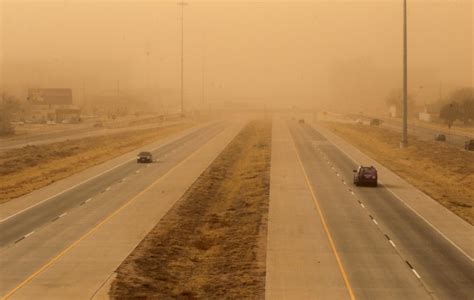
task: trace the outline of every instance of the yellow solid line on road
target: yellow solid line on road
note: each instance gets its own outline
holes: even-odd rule
[[[309,179],[300,156],[298,152],[294,138],[292,136],[292,139],[298,161],[303,171],[307,186],[309,187],[311,194],[316,206],[319,216],[325,232],[328,238],[331,247],[334,254],[340,271],[349,294],[350,299],[354,300],[356,299],[344,268],[341,261],[329,230],[321,209],[319,203]]]
[[[192,153],[185,159],[169,170],[149,186],[138,194],[129,200],[124,204],[107,217],[85,234],[50,260],[39,269],[33,273],[23,281],[1,298],[2,300],[10,298],[15,293],[31,281],[37,276],[57,261],[72,249],[79,243],[93,233],[113,217],[129,205],[136,199],[141,196],[152,188],[163,179],[169,175],[173,171],[195,156],[195,155],[213,140],[217,139],[217,137],[222,135],[226,131],[224,131],[212,138],[202,146],[196,150]]]

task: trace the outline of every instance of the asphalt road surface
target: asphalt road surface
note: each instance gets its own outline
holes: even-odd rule
[[[137,164],[134,159],[112,170],[63,193],[39,204],[18,214],[11,216],[0,221],[0,248],[4,247],[22,239],[24,236],[38,228],[58,218],[69,210],[82,204],[89,199],[107,191],[114,184],[120,181],[131,174],[136,174],[145,168],[151,166],[148,164]],[[201,129],[171,143],[163,146],[151,152],[155,159],[154,164],[159,164],[159,159],[185,145],[194,145],[188,151],[203,144],[207,139],[223,129],[223,124],[206,127]],[[143,178],[133,186],[136,192],[140,191],[145,186],[149,185],[149,179]],[[183,151],[183,155],[186,155],[186,151]]]
[[[289,122],[290,131],[295,141],[298,152],[310,182],[315,191],[327,223],[348,275],[357,299],[378,299],[383,293],[377,295],[377,286],[399,286],[407,293],[398,297],[417,299],[411,291],[418,281],[422,284],[426,292],[425,296],[431,296],[436,299],[471,299],[474,295],[474,265],[472,260],[457,249],[385,188],[355,187],[352,182],[352,171],[357,165],[309,125]]]
[[[166,121],[162,123],[156,123],[134,126],[121,127],[117,128],[99,127],[93,127],[92,124],[82,125],[78,125],[79,128],[61,131],[56,131],[34,135],[25,135],[12,138],[1,139],[0,150],[6,150],[24,147],[26,146],[47,144],[51,143],[97,136],[109,134],[121,133],[130,131],[156,128],[175,124],[182,121],[177,121]]]
[[[186,158],[229,127],[229,122],[218,122],[199,128],[181,137],[164,144],[156,149],[151,149],[155,159],[155,163],[145,164],[137,164],[135,159],[126,161],[105,173],[79,184],[73,188],[51,198],[47,198],[24,210],[0,220],[0,295],[3,295],[34,272],[69,245],[75,241],[136,195],[140,193]],[[72,219],[69,215],[75,215],[74,222],[70,223]],[[42,240],[36,240],[35,236],[41,236]],[[34,242],[34,246],[28,244]]]
[[[425,141],[434,141],[434,138],[437,133],[444,133],[433,129],[427,128],[409,123],[409,133],[412,134]],[[464,148],[464,144],[470,137],[456,134],[452,133],[445,133],[446,137],[446,143],[450,144],[457,147]],[[402,125],[399,121],[393,120],[384,119],[381,126],[399,132],[401,132]]]

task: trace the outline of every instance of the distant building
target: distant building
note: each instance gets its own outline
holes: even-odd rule
[[[433,117],[435,117],[435,114],[429,111],[429,110],[426,106],[423,111],[419,113],[419,120],[427,122],[431,122],[433,121]]]
[[[49,121],[53,121],[58,123],[62,122],[75,123],[80,121],[80,109],[79,109],[73,105],[72,93],[72,89],[64,88],[37,88],[28,90],[28,97],[27,99],[30,105],[30,110],[27,118],[32,121],[42,123]]]
[[[389,115],[391,118],[395,118],[398,117],[398,111],[396,106],[393,105],[389,107]]]

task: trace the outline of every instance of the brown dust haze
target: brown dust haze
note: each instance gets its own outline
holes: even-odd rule
[[[188,1],[184,7],[184,95],[186,109],[199,109],[211,106],[291,108],[368,109],[385,107],[385,97],[391,90],[401,88],[402,80],[402,0],[346,1]],[[126,94],[135,99],[173,108],[179,107],[180,91],[181,31],[181,6],[175,1],[143,1],[85,0],[43,1],[1,0],[0,14],[1,70],[1,89],[24,100],[29,87],[73,87],[75,103],[81,104],[90,95]],[[430,103],[446,95],[455,88],[473,86],[473,2],[468,0],[448,0],[436,1],[408,0],[409,89],[419,103]]]

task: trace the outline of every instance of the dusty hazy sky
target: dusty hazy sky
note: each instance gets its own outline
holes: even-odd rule
[[[402,0],[352,1],[189,1],[185,8],[185,93],[187,105],[196,106],[222,102],[244,102],[283,105],[313,106],[320,104],[364,106],[373,103],[384,104],[383,98],[390,90],[401,86],[402,36]],[[20,95],[29,86],[86,88],[89,93],[106,93],[117,88],[137,93],[154,100],[156,90],[171,103],[176,103],[179,94],[180,48],[180,8],[175,1],[81,1],[77,0],[51,1],[1,0],[1,62],[3,89]],[[473,2],[468,0],[451,0],[435,1],[409,0],[409,36],[410,88],[420,101],[432,101],[438,97],[440,88],[445,93],[456,87],[473,85]]]

